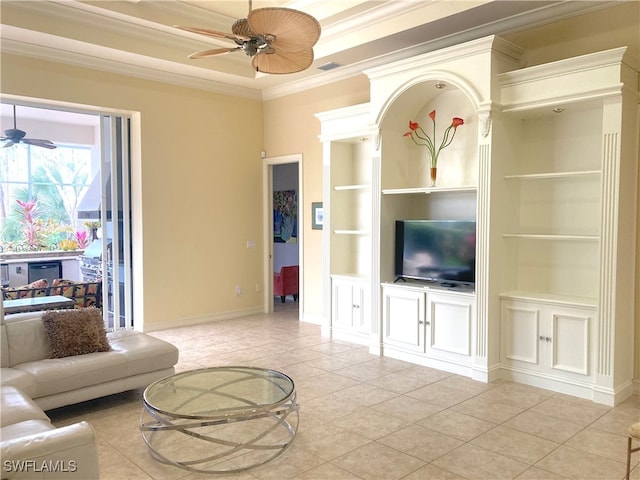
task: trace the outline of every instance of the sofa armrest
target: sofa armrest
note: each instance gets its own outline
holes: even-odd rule
[[[99,479],[99,470],[98,455],[94,430],[87,422],[82,421],[75,424],[10,440],[4,441],[0,444],[2,463],[2,479],[71,479],[86,480]]]

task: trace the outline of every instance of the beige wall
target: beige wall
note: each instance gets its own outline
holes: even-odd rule
[[[139,158],[134,160],[134,216],[135,298],[140,316],[144,314],[144,330],[182,323],[194,323],[227,314],[261,310],[262,300],[254,285],[262,280],[261,163],[262,137],[262,103],[258,101],[220,95],[53,63],[6,55],[2,56],[1,93],[137,112],[141,127]],[[246,240],[256,241],[256,249],[246,249]],[[244,293],[238,298],[235,285],[243,286]],[[241,141],[229,141],[241,134]]]

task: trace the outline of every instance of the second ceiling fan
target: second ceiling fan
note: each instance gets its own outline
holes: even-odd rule
[[[11,129],[4,130],[4,136],[0,137],[0,141],[6,142],[3,147],[4,148],[11,147],[19,143],[37,146],[49,149],[54,149],[58,147],[50,140],[42,139],[27,138],[25,131],[16,128],[16,106],[14,103],[13,108],[13,128]]]
[[[314,60],[313,47],[320,37],[321,27],[315,18],[308,14],[297,10],[277,7],[269,7],[252,10],[252,2],[249,0],[249,13],[247,18],[237,20],[232,26],[232,34],[201,28],[175,25],[175,27],[187,31],[218,38],[224,38],[235,42],[237,46],[230,48],[219,48],[193,53],[188,58],[197,59],[241,51],[253,58],[251,62],[254,69],[259,72],[273,74],[285,74],[298,72],[307,69]]]

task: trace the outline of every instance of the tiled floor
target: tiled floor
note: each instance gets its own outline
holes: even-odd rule
[[[296,380],[300,409],[300,426],[294,443],[282,456],[265,465],[242,473],[216,477],[242,480],[421,479],[622,479],[625,472],[627,428],[640,419],[640,397],[634,396],[614,409],[572,397],[513,383],[482,384],[466,378],[388,358],[372,356],[365,347],[321,337],[319,326],[297,322],[297,304],[276,305],[277,313],[153,333],[180,347],[178,371],[216,365],[250,365],[279,369]],[[217,478],[161,464],[150,457],[138,429],[141,407],[141,391],[134,391],[48,412],[57,426],[85,419],[93,425],[98,435],[101,479],[182,479]],[[635,453],[632,479],[640,480],[640,453]]]

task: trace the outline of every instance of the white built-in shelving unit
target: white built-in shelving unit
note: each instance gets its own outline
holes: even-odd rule
[[[368,70],[371,86],[370,103],[319,114],[324,148],[325,256],[325,319],[322,333],[368,344],[371,352],[459,373],[481,381],[512,379],[614,406],[632,392],[633,362],[634,262],[638,144],[638,65],[620,48],[521,69],[522,49],[493,36]],[[456,290],[418,282],[394,282],[395,221],[410,219],[476,220],[476,285]],[[427,152],[404,137],[410,119],[430,128],[429,112],[435,110],[439,136],[454,116],[465,119],[452,144],[440,154],[436,186],[430,186]]]
[[[371,271],[372,181],[373,147],[376,135],[367,128],[369,107],[365,104],[316,115],[322,123],[321,140],[324,146],[324,159],[323,172],[324,193],[323,198],[325,215],[323,237],[326,248],[323,266],[326,273],[323,284],[325,295],[325,318],[331,318],[331,322],[325,322],[323,330],[325,334],[348,340],[368,344],[371,332]]]

